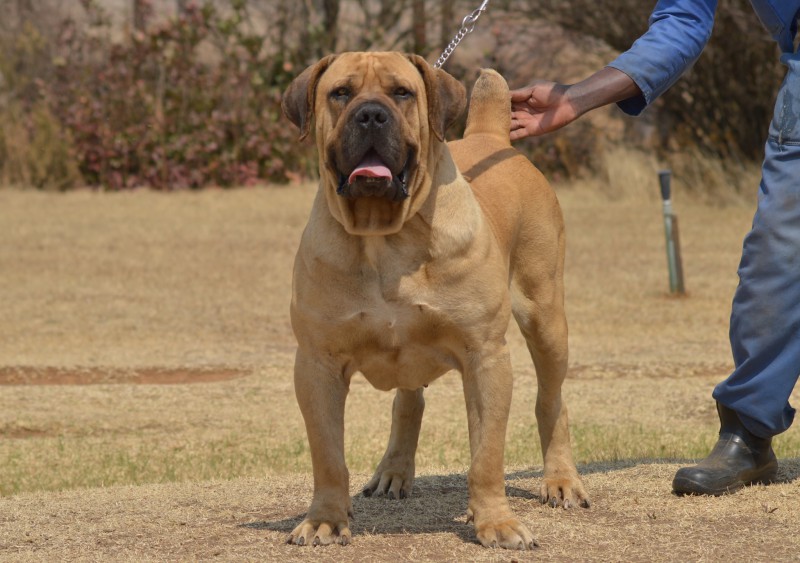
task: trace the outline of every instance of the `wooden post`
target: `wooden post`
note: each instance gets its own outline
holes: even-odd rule
[[[670,292],[677,295],[685,295],[685,289],[681,256],[677,216],[673,213],[671,199],[671,189],[670,184],[671,172],[668,170],[663,170],[659,172],[659,177],[663,206],[663,210],[669,278]]]

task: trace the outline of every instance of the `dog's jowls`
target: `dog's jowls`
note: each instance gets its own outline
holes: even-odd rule
[[[286,89],[284,111],[305,137],[313,126],[319,155],[320,186],[295,261],[291,318],[298,345],[295,369],[295,391],[306,425],[314,473],[313,501],[303,522],[291,533],[289,541],[298,545],[349,543],[352,509],[344,450],[344,411],[350,379],[359,372],[378,390],[396,389],[388,449],[363,494],[398,499],[411,495],[415,469],[414,458],[424,409],[423,388],[451,369],[461,372],[467,409],[472,463],[468,472],[469,514],[482,545],[526,550],[535,544],[532,534],[511,512],[504,491],[503,451],[512,390],[512,373],[505,333],[512,314],[527,342],[539,378],[536,413],[544,460],[541,500],[554,506],[590,505],[572,459],[566,409],[560,392],[567,368],[567,334],[563,288],[564,226],[556,197],[545,179],[508,141],[510,108],[507,84],[495,71],[483,71],[474,87],[464,139],[446,144],[443,134],[465,109],[465,89],[453,78],[414,55],[372,52],[331,55],[306,70]]]

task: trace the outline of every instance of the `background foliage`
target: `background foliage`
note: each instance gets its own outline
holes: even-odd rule
[[[56,189],[85,185],[114,189],[148,186],[160,189],[245,185],[263,182],[284,182],[316,173],[311,144],[297,145],[295,131],[280,115],[280,94],[294,75],[325,53],[350,49],[413,50],[434,59],[460,25],[460,17],[477,7],[478,2],[417,0],[302,0],[294,3],[275,0],[82,0],[70,10],[51,0],[13,0],[0,27],[0,184]],[[691,151],[736,164],[759,161],[776,88],[782,75],[775,48],[755,18],[747,0],[721,0],[713,39],[694,69],[646,113],[655,133],[642,138],[628,122],[626,141],[661,155]],[[498,68],[514,86],[540,77],[514,63],[513,47],[529,22],[541,22],[566,34],[581,49],[594,51],[598,44],[617,52],[623,50],[645,30],[652,4],[631,0],[495,0],[479,25],[483,30],[504,18],[519,25],[492,31],[506,51],[486,49],[473,63]],[[583,121],[555,134],[521,144],[541,168],[559,178],[597,171],[604,149],[604,129]],[[446,68],[469,83],[475,69],[461,64],[455,56]],[[539,56],[557,57],[559,45],[546,43]],[[477,43],[477,33],[466,41]]]
[[[673,150],[690,144],[717,156],[736,159],[761,159],[769,121],[772,115],[775,93],[783,74],[777,59],[777,49],[758,21],[748,0],[721,0],[711,40],[693,69],[662,98],[658,123],[660,148]],[[529,0],[526,7],[530,15],[545,14],[548,19],[570,30],[590,33],[620,52],[626,50],[647,28],[647,18],[654,3],[637,0],[596,0],[592,1]]]
[[[280,122],[280,95],[290,76],[291,66],[278,64],[266,54],[263,37],[246,29],[245,2],[235,2],[225,16],[212,5],[190,5],[177,17],[143,31],[135,30],[125,42],[114,40],[110,21],[96,4],[85,3],[89,24],[83,28],[72,18],[60,22],[55,39],[46,43],[37,29],[27,26],[16,38],[23,47],[11,52],[9,90],[15,94],[15,104],[27,118],[27,132],[10,130],[5,136],[30,141],[29,174],[21,176],[10,169],[5,173],[20,182],[62,187],[54,157],[61,156],[76,166],[84,183],[116,189],[146,185],[159,188],[248,185],[260,180],[283,181],[304,170],[303,154],[293,147],[293,132]],[[37,171],[39,139],[52,140],[58,130],[62,134],[46,174]],[[29,62],[37,63],[32,71],[22,75],[13,69],[30,68]]]

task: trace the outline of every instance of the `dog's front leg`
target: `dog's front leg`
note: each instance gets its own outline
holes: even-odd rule
[[[385,453],[372,478],[363,489],[363,495],[385,494],[391,499],[402,499],[410,495],[413,485],[415,470],[415,454],[418,442],[425,402],[422,388],[415,390],[398,389],[393,403],[392,414],[392,424],[389,442]]]
[[[531,533],[515,516],[510,508],[505,493],[503,456],[506,429],[511,401],[512,387],[511,364],[507,347],[502,345],[492,352],[483,352],[480,358],[473,358],[464,371],[463,380],[468,419],[471,453],[471,466],[468,474],[469,502],[468,518],[473,520],[478,540],[484,547],[502,547],[510,549],[532,549],[536,544]]]
[[[292,532],[287,542],[299,545],[327,545],[333,543],[348,544],[351,538],[348,516],[352,516],[352,506],[349,494],[349,477],[344,456],[344,415],[348,384],[340,371],[319,361],[303,351],[298,350],[295,365],[295,392],[305,423],[311,452],[314,482],[313,499],[305,518]]]

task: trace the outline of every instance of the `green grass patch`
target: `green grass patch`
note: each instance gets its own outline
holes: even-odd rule
[[[28,491],[55,491],[67,489],[220,479],[311,471],[310,453],[305,435],[296,434],[283,441],[277,434],[251,433],[233,433],[218,437],[176,442],[153,436],[76,436],[40,437],[0,441],[0,495],[7,496]],[[704,458],[715,442],[716,432],[712,428],[689,429],[679,434],[641,425],[602,426],[598,425],[574,425],[571,431],[576,464],[644,459],[686,460]],[[462,468],[469,465],[470,455],[466,428],[450,425],[432,425],[422,435],[417,456],[417,467],[445,467]],[[385,450],[385,436],[356,433],[349,436],[346,453],[349,470],[360,473],[373,471]],[[506,448],[506,465],[541,467],[542,456],[537,429],[534,425],[528,431],[519,426],[509,433]],[[787,459],[800,457],[800,436],[791,433],[775,438],[775,449],[778,457]]]

